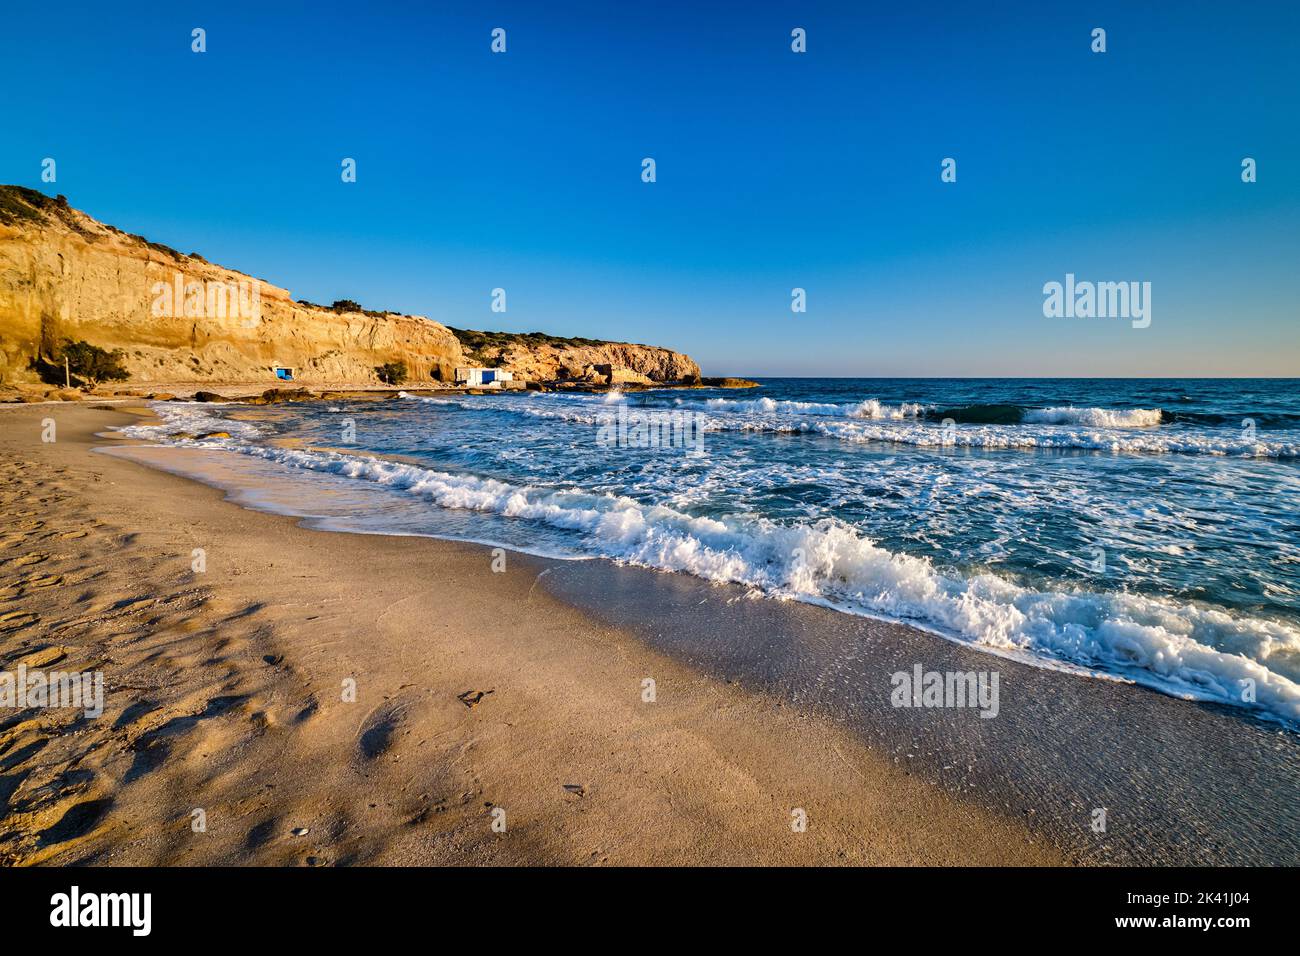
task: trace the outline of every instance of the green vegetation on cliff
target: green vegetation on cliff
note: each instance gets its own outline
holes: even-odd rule
[[[467,330],[447,326],[448,330],[457,338],[470,361],[482,365],[501,364],[501,357],[488,358],[484,349],[504,349],[514,346],[530,347],[545,345],[561,348],[599,347],[610,344],[625,344],[579,337],[563,337],[541,332],[519,333]]]
[[[44,383],[60,385],[64,384],[65,372],[79,384],[93,388],[103,382],[124,381],[130,378],[129,372],[123,365],[124,352],[119,349],[107,350],[82,340],[74,341],[65,339],[60,347],[47,358],[38,354],[32,361],[32,366]]]
[[[39,191],[19,186],[5,185],[0,187],[0,224],[9,225],[16,225],[22,222],[41,223],[47,221],[43,211],[50,205],[57,202]]]
[[[388,362],[376,367],[375,372],[381,382],[391,385],[402,385],[408,377],[408,370],[405,362],[398,361],[396,362]]]
[[[14,185],[0,185],[0,225],[40,225],[50,222],[51,215],[90,242],[96,242],[101,236],[87,229],[62,194],[52,197],[31,188]],[[206,261],[196,254],[188,256],[166,245],[151,241],[140,235],[128,233],[108,224],[102,225],[117,234],[141,243],[153,250],[180,260],[194,258]]]

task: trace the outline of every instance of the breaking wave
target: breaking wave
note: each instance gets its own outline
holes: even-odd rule
[[[1026,410],[1017,406],[981,405],[935,411],[919,404],[881,405],[873,399],[851,405],[763,400],[710,399],[694,403],[677,399],[672,406],[689,412],[692,405],[707,410],[703,427],[706,432],[738,431],[783,434],[814,434],[841,441],[860,443],[891,443],[916,447],[985,450],[1085,450],[1114,453],[1153,454],[1187,454],[1271,458],[1300,458],[1300,437],[1273,438],[1262,431],[1249,438],[1240,428],[1158,427],[1163,413],[1157,409],[1111,409],[1066,407]],[[537,398],[488,397],[476,403],[466,399],[402,395],[409,400],[479,412],[483,410],[597,426],[608,413],[608,396],[564,396]],[[943,419],[951,418],[961,427],[943,428]]]
[[[896,420],[915,419],[925,414],[925,406],[917,403],[904,403],[897,406],[887,406],[873,398],[849,405],[841,404],[775,400],[765,397],[752,400],[735,400],[723,398],[708,398],[704,404],[709,409],[721,412],[749,412],[763,414],[813,415],[878,420]]]
[[[231,438],[194,439],[207,414],[191,406],[161,406],[164,425],[123,428],[125,435],[236,452],[294,468],[369,482],[448,508],[529,521],[571,533],[580,556],[598,556],[656,569],[686,572],[707,580],[743,584],[776,598],[795,599],[922,626],[947,638],[1044,666],[1086,670],[1127,680],[1179,696],[1247,708],[1260,715],[1300,722],[1300,630],[1281,622],[1232,614],[1219,608],[1124,592],[1100,593],[1078,590],[1034,590],[989,573],[964,574],[935,567],[929,560],[884,550],[856,529],[832,517],[799,524],[753,515],[703,516],[622,496],[565,488],[523,485],[376,458],[256,444],[236,436],[229,420],[219,421]],[[1245,681],[1254,682],[1256,702],[1242,703]],[[838,422],[826,426],[861,427],[858,423]]]
[[[1050,408],[1025,410],[1021,421],[1033,423],[1077,425],[1110,428],[1143,428],[1161,425],[1163,412],[1159,409],[1125,409],[1121,410],[1098,408],[1055,407]]]

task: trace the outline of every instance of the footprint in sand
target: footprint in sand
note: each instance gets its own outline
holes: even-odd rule
[[[114,723],[114,729],[131,728],[140,723],[153,714],[163,709],[161,705],[149,700],[140,700],[132,703],[125,708]]]
[[[113,804],[112,799],[92,799],[68,806],[59,818],[46,828],[37,834],[38,844],[41,848],[54,848],[64,845],[73,846],[82,842],[101,825]],[[33,857],[32,862],[37,862],[48,853]],[[46,812],[52,815],[56,808]]]
[[[35,669],[44,668],[62,661],[67,657],[67,648],[60,646],[53,646],[39,650],[20,659],[17,663],[25,666],[29,669]]]
[[[6,633],[24,628],[39,621],[39,616],[34,613],[17,611],[0,614],[0,633]]]
[[[5,728],[0,734],[0,752],[4,751],[14,742],[29,732],[35,734],[40,739],[47,735],[43,732],[52,725],[49,717],[39,717],[22,720]]]
[[[494,693],[494,689],[485,691],[478,691],[468,690],[456,696],[466,707],[471,709],[481,703],[486,696]]]
[[[359,737],[360,751],[367,760],[375,759],[386,753],[391,747],[400,724],[400,714],[393,712],[385,712],[370,720],[369,725]]]

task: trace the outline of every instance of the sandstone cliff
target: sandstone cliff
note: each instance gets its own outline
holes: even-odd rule
[[[559,339],[539,333],[522,336],[457,332],[427,318],[343,307],[329,308],[293,300],[288,290],[119,230],[36,190],[0,185],[0,383],[36,382],[33,359],[52,355],[65,339],[83,340],[107,350],[120,349],[132,383],[275,383],[274,366],[291,366],[298,384],[378,384],[377,365],[405,362],[410,382],[453,382],[457,365],[490,365],[512,369],[518,378],[544,382],[569,378],[592,384],[694,380],[700,370],[688,357],[665,349],[620,343]],[[496,345],[477,350],[461,346],[466,335],[491,339]]]
[[[121,349],[133,382],[274,382],[273,365],[293,366],[296,380],[303,383],[378,382],[374,367],[385,362],[404,361],[413,380],[451,380],[463,354],[458,342],[444,326],[417,316],[335,311],[294,302],[287,290],[120,231],[37,191],[0,186],[0,375],[7,381],[31,381],[36,376],[29,366],[39,351],[49,354],[64,339],[85,340],[106,349]]]

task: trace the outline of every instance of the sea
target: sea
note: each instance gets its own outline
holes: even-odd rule
[[[908,624],[992,655],[1227,706],[1242,717],[1300,727],[1300,379],[870,379],[770,378],[749,389],[658,389],[630,392],[402,393],[394,399],[275,404],[153,403],[161,424],[127,426],[124,435],[153,444],[201,449],[211,464],[206,480],[227,487],[241,504],[300,517],[324,530],[452,538],[555,558],[612,561],[742,585],[751,600],[799,601]]]

